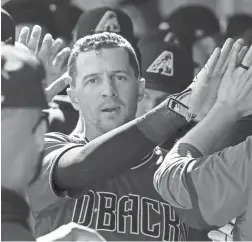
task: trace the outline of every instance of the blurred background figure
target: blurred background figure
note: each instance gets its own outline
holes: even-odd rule
[[[141,55],[139,51],[137,46],[138,38],[136,38],[134,32],[132,19],[124,12],[117,8],[105,7],[96,8],[91,10],[85,11],[79,18],[73,32],[73,42],[75,42],[79,39],[89,34],[99,32],[113,32],[121,35],[129,41],[132,45],[136,51],[139,62],[141,59]]]
[[[149,111],[166,99],[168,95],[179,93],[189,86],[193,78],[193,61],[190,54],[179,45],[176,35],[171,32],[169,32],[172,37],[167,41],[161,38],[161,37],[156,31],[140,39],[139,43],[139,47],[142,57],[142,75],[146,80],[146,87],[143,100],[138,104],[137,117],[141,116]]]
[[[16,36],[19,36],[20,31],[23,26],[28,26],[31,31],[34,25],[40,25],[42,28],[42,40],[45,33],[50,33],[53,37],[55,39],[59,37],[65,40],[67,45],[71,40],[71,33],[74,26],[78,18],[83,11],[69,3],[71,2],[67,0],[6,0],[8,1],[3,1],[2,6],[13,18],[16,24]]]
[[[245,42],[245,45],[249,47],[252,43],[252,16],[251,16],[247,14],[236,14],[229,16],[229,17],[227,21],[227,26],[226,31],[224,36],[225,40],[227,38],[232,38],[236,40],[240,38],[243,38]]]
[[[25,200],[26,189],[37,179],[41,172],[44,144],[44,135],[47,131],[48,125],[46,113],[41,114],[41,110],[48,107],[42,83],[45,79],[45,71],[41,63],[33,56],[10,45],[2,45],[1,60],[1,104],[2,108],[1,113],[1,128],[2,132],[1,136],[2,140],[1,145],[1,170],[2,168],[1,177],[1,230],[2,228],[1,236],[2,240],[6,240],[17,241],[15,240],[29,241],[33,239],[30,233],[27,221],[29,213],[29,207]]]
[[[7,43],[5,44],[9,44],[14,45],[15,43],[15,23],[13,19],[8,12],[2,9],[1,10],[1,41]]]
[[[175,32],[179,39],[182,46],[191,51],[195,65],[195,70],[194,74],[197,74],[203,67],[216,46],[220,45],[220,28],[219,21],[215,13],[208,8],[200,5],[192,5],[190,6],[184,6],[177,9],[170,14],[164,21],[160,23],[159,28],[160,29],[165,31],[171,29],[171,31]]]

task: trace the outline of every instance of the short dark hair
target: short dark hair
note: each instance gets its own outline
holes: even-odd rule
[[[71,86],[75,86],[76,70],[76,60],[80,52],[84,52],[92,50],[98,50],[102,48],[114,48],[118,47],[123,48],[128,52],[129,56],[129,62],[134,71],[136,77],[138,78],[140,75],[140,68],[136,53],[133,47],[132,46],[125,38],[118,34],[114,33],[106,32],[102,32],[104,33],[98,33],[86,36],[82,38],[77,41],[72,49],[68,62],[68,71],[71,78],[72,76],[72,81]]]

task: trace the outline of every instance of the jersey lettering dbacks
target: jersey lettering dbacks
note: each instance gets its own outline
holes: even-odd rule
[[[80,137],[72,137],[57,133],[50,133],[46,135],[46,155],[44,161],[44,171],[41,178],[29,191],[29,198],[33,212],[34,222],[34,226],[36,237],[43,235],[52,231],[59,227],[72,221],[85,226],[95,229],[107,240],[140,240],[186,241],[188,236],[187,228],[176,215],[173,208],[162,199],[153,186],[153,176],[156,169],[156,163],[158,156],[154,153],[145,158],[142,164],[115,177],[101,182],[93,189],[85,191],[85,194],[77,199],[61,198],[56,197],[50,188],[49,179],[49,175],[53,160],[68,148],[86,144],[85,139]]]

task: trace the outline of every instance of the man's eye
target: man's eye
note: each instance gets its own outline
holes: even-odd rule
[[[96,79],[94,78],[87,80],[91,83],[95,83],[96,81]]]
[[[127,79],[123,76],[116,76],[116,79],[120,81],[122,80],[126,80]]]

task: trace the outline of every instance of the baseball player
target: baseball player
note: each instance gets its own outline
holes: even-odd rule
[[[212,10],[204,6],[200,5],[192,5],[188,6],[182,6],[173,11],[164,21],[159,24],[159,29],[163,30],[164,35],[167,35],[166,31],[169,30],[173,31],[178,37],[182,46],[189,50],[192,54],[195,65],[195,70],[194,74],[196,75],[203,67],[216,46],[219,46],[221,42],[220,33],[220,27],[218,18]]]
[[[154,31],[139,40],[139,45],[138,43],[142,58],[142,75],[146,81],[145,91],[143,101],[139,102],[136,116],[139,117],[148,112],[167,98],[167,96],[181,92],[192,83],[193,75],[193,62],[192,57],[174,40],[176,39],[166,41],[165,39],[160,37],[153,41],[153,36],[158,34]],[[175,34],[169,33],[175,37]]]
[[[107,7],[101,7],[90,10],[84,12],[79,18],[73,31],[73,44],[79,39],[91,33],[100,32],[113,32],[121,35],[127,39],[131,43],[135,49],[139,62],[141,58],[140,52],[137,47],[137,40],[134,36],[133,25],[131,18],[125,13],[119,9],[115,8]],[[51,121],[50,131],[54,132],[58,132],[68,134],[72,132],[75,127],[75,132],[81,132],[83,125],[79,128],[75,126],[79,118],[79,124],[83,120],[79,117],[79,113],[74,109],[68,96],[65,90],[65,92],[58,95],[54,97],[54,102],[59,105],[60,110],[64,113],[63,118],[55,118]]]
[[[1,71],[2,87],[1,98],[2,112],[1,122],[2,120],[2,159],[1,166],[2,170],[1,185],[1,237],[3,241],[30,241],[34,240],[28,225],[29,206],[25,198],[27,187],[32,185],[36,181],[40,175],[41,170],[44,144],[44,135],[48,127],[48,113],[42,109],[48,108],[47,99],[45,93],[51,97],[56,90],[60,91],[63,85],[58,83],[64,81],[64,79],[59,79],[44,92],[44,87],[42,83],[45,79],[45,72],[41,62],[28,52],[22,49],[7,45],[2,45],[1,61],[2,65]],[[88,229],[75,223],[70,223],[51,233],[39,238],[38,241],[79,240],[88,240],[105,241],[102,237],[92,229]]]
[[[177,143],[167,156],[162,164],[154,176],[154,185],[161,196],[172,205],[175,207],[182,220],[195,228],[201,229],[218,228],[223,226],[234,218],[236,218],[235,226],[233,234],[235,241],[240,240],[252,240],[251,227],[251,168],[252,146],[252,136],[250,136],[243,142],[235,146],[226,148],[220,152],[216,152],[222,145],[224,140],[230,133],[239,119],[252,113],[252,71],[251,64],[252,48],[249,49],[241,63],[239,60],[239,53],[242,47],[242,41],[238,40],[232,51],[227,69],[218,88],[216,101],[213,107],[206,117]],[[209,72],[214,74],[214,69]],[[237,62],[241,64],[237,68]]]
[[[138,102],[142,99],[144,91],[144,80],[139,77],[139,65],[134,51],[129,43],[122,37],[116,34],[108,33],[91,35],[79,40],[74,47],[69,62],[69,72],[73,79],[68,93],[73,105],[85,120],[85,132],[78,135],[65,135],[58,133],[47,133],[46,138],[46,143],[43,174],[38,182],[29,189],[29,197],[33,213],[36,236],[42,235],[72,221],[94,229],[101,233],[108,240],[185,240],[187,235],[187,229],[176,216],[173,209],[161,199],[154,189],[151,178],[156,169],[156,159],[152,160],[153,150],[157,145],[165,140],[179,128],[187,124],[186,119],[173,108],[178,105],[183,109],[183,105],[174,99],[168,98],[158,106],[146,115],[134,120]]]
[[[72,82],[68,93],[74,107],[85,120],[84,132],[77,135],[65,135],[58,133],[47,133],[46,138],[46,145],[42,176],[29,190],[29,197],[33,213],[36,236],[40,236],[71,221],[93,228],[103,235],[108,240],[185,240],[187,235],[187,229],[175,214],[173,209],[160,198],[153,188],[152,177],[156,169],[156,159],[151,159],[155,147],[170,137],[180,128],[186,126],[193,115],[187,116],[187,108],[181,101],[181,95],[170,97],[145,115],[134,120],[138,102],[142,99],[144,91],[144,80],[139,75],[139,65],[131,45],[122,37],[113,33],[101,33],[85,37],[77,42],[72,51],[68,64]],[[211,93],[203,82],[191,95],[190,109],[195,113],[200,112],[202,104],[207,99],[205,93]],[[211,60],[210,67],[214,64],[220,55],[223,62],[229,54],[225,49],[221,55],[217,48]],[[207,82],[208,78],[206,69],[201,71],[206,74],[203,79]]]
[[[41,110],[48,107],[44,92],[42,86],[42,82],[46,76],[42,65],[35,57],[30,56],[26,53],[11,46],[6,45],[2,45],[2,50],[1,57],[2,67],[1,71],[2,85],[1,101],[2,109],[1,125],[2,129],[2,160],[1,165],[2,169],[1,186],[1,193],[2,211],[1,215],[2,227],[2,240],[31,240],[32,238],[29,232],[27,221],[29,207],[24,199],[25,189],[36,180],[40,172],[43,147],[43,136],[47,128],[47,114],[41,114]]]

